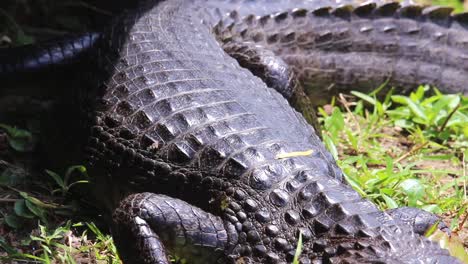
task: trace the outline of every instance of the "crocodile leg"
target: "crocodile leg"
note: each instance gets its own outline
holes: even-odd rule
[[[385,211],[389,214],[396,220],[413,227],[413,231],[418,234],[423,235],[435,224],[438,222],[438,229],[450,235],[450,228],[446,226],[444,222],[440,218],[434,214],[428,212],[417,208],[405,207],[400,208],[392,209]]]
[[[44,69],[48,69],[52,66],[57,65],[70,64],[77,61],[84,53],[92,48],[101,35],[98,33],[88,33],[80,35],[74,36],[55,41],[51,41],[46,43],[27,45],[13,48],[0,50],[0,76],[8,76],[13,74],[20,75],[25,72],[36,72]]]
[[[119,248],[119,253],[126,264],[131,263],[166,264],[170,263],[167,256],[168,251],[174,256],[190,259],[191,263],[212,263],[221,256],[220,254],[228,245],[228,233],[221,218],[208,213],[181,200],[162,195],[147,193],[139,193],[128,196],[114,212],[114,224],[113,233]]]
[[[263,47],[252,42],[244,42],[240,43],[234,42],[228,42],[223,45],[224,51],[237,60],[240,65],[241,66],[248,69],[256,76],[262,79],[266,83],[268,87],[273,88],[281,94],[287,99],[291,98],[298,85],[298,83],[292,71],[286,62],[270,50]]]
[[[274,89],[290,102],[301,113],[308,123],[312,125],[319,135],[321,130],[317,121],[315,109],[311,100],[305,93],[301,83],[289,65],[280,57],[276,55],[270,50],[261,45],[250,42],[243,42],[231,41],[223,44],[222,46],[225,52],[235,59],[236,59],[240,66],[246,68],[256,76],[263,80],[267,86]]]

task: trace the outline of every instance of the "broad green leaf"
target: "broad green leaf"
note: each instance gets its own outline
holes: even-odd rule
[[[407,105],[416,116],[422,119],[427,121],[427,119],[428,119],[426,115],[419,105],[418,105],[411,100],[407,97],[406,96],[394,95],[393,97],[392,95],[392,100],[398,103],[405,105]]]
[[[28,200],[26,200],[25,203],[28,209],[34,214],[43,222],[47,224],[48,223],[46,218],[46,214],[45,210],[44,210],[35,204],[31,202]]]
[[[21,199],[17,201],[16,201],[14,205],[14,210],[17,215],[22,217],[29,218],[34,218],[34,216],[28,209],[25,203],[25,200]]]
[[[371,105],[375,105],[376,103],[376,99],[370,96],[360,92],[356,91],[351,91],[351,95],[352,94],[357,97],[371,104]]]
[[[90,182],[87,180],[79,180],[81,181],[76,181],[70,184],[69,185],[68,187],[69,189],[74,186],[78,184],[86,184]]]
[[[32,146],[32,137],[31,133],[25,130],[20,129],[9,126],[4,124],[0,124],[0,129],[4,129],[6,131],[8,138],[9,145],[16,151],[21,152],[26,152],[31,150]]]
[[[21,228],[23,223],[21,219],[18,216],[11,214],[4,216],[4,220],[7,225],[15,229]]]
[[[54,179],[54,180],[62,189],[66,187],[65,183],[61,176],[54,172],[49,170],[45,170],[46,173]]]
[[[384,106],[378,101],[376,101],[375,108],[375,110],[379,116],[382,116],[385,112]]]
[[[70,166],[67,170],[65,174],[65,179],[64,181],[67,186],[69,184],[69,180],[72,175],[75,171],[79,173],[83,176],[86,176],[87,178],[87,170],[85,166],[80,165],[76,165],[74,166]]]
[[[393,119],[400,119],[398,118],[409,119],[411,116],[411,111],[406,107],[398,107],[398,108],[391,110],[386,111],[389,116]]]
[[[7,254],[11,256],[19,254],[18,253],[18,251],[7,243],[3,237],[0,237],[0,248],[4,248],[3,249]]]
[[[327,121],[326,123],[326,127],[329,133],[330,133],[334,140],[338,140],[338,133],[343,129],[345,125],[344,118],[342,113],[338,108],[334,108],[333,112],[331,116]]]
[[[326,118],[326,117],[330,117],[329,116],[325,110],[321,107],[318,108],[318,113],[322,116]]]
[[[387,195],[391,197],[392,196],[394,196],[395,192],[395,190],[391,188],[380,188],[380,193]]]
[[[349,129],[345,129],[345,132],[351,145],[354,148],[352,149],[358,150],[358,140]]]
[[[360,195],[365,196],[366,196],[366,192],[361,188],[357,180],[351,177],[349,177],[347,173],[343,172],[343,175],[346,180],[346,182],[356,190]]]
[[[434,120],[438,120],[443,118],[447,116],[447,111],[441,111],[444,110],[452,110],[457,106],[460,101],[460,97],[455,95],[447,95],[445,96],[441,96],[439,100],[433,104],[430,110],[431,110],[431,121]]]
[[[392,175],[393,173],[394,166],[394,162],[392,158],[388,156],[385,157],[386,167],[386,174],[388,175]]]
[[[406,179],[399,184],[400,188],[408,195],[410,206],[412,206],[416,205],[416,201],[421,198],[424,194],[425,190],[424,186],[421,184],[420,180],[414,179]]]
[[[19,192],[19,193],[25,200],[30,202],[40,207],[44,208],[55,209],[59,207],[57,204],[47,203],[45,203],[38,199],[32,196],[30,196],[25,192]]]
[[[416,91],[411,93],[410,95],[410,99],[415,102],[416,102],[420,101],[423,97],[426,89],[428,87],[423,86],[419,86]]]
[[[362,101],[358,101],[353,111],[354,114],[358,115],[362,115],[363,113],[364,106]]]
[[[391,104],[391,97],[393,94],[394,90],[393,86],[386,95],[383,103],[386,107],[387,109]]]
[[[323,137],[324,142],[327,148],[330,152],[336,161],[337,159],[338,161],[338,152],[334,143],[332,139],[326,134],[324,134]]]
[[[443,212],[440,207],[436,204],[428,204],[430,205],[426,205],[420,208],[422,209],[429,212],[437,214],[439,214],[443,213]]]
[[[385,194],[381,194],[388,208],[391,209],[398,208],[398,204],[391,198]]]
[[[104,235],[95,224],[96,223],[90,222],[92,223],[86,223],[87,227],[100,239],[103,239],[105,236]]]

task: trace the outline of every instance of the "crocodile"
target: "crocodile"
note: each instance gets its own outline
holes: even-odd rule
[[[108,29],[38,46],[14,48],[1,52],[0,75],[5,82],[60,69],[71,71],[68,88],[57,91],[56,115],[70,141],[60,147],[84,160],[96,182],[97,193],[112,213],[111,231],[124,263],[170,264],[169,255],[185,258],[191,263],[287,263],[293,260],[298,239],[302,239],[301,263],[460,263],[437,244],[421,235],[437,220],[430,214],[411,207],[382,211],[361,196],[348,185],[330,153],[326,150],[313,126],[314,116],[305,117],[291,107],[290,103],[306,114],[310,107],[335,92],[357,87],[369,88],[386,81],[392,86],[413,88],[420,83],[436,85],[444,91],[467,94],[468,72],[468,14],[452,15],[450,8],[382,3],[365,3],[354,7],[346,2],[290,0],[283,1],[251,0],[214,1],[198,0],[142,1],[136,2],[113,21]]]

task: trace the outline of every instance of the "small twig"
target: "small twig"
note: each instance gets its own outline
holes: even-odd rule
[[[69,35],[73,33],[71,31],[63,30],[59,30],[51,28],[41,28],[26,26],[24,26],[23,29],[25,33],[30,34],[35,34],[53,36],[58,36]]]
[[[423,143],[418,145],[400,157],[396,160],[395,161],[394,163],[398,163],[404,160],[412,155],[416,152],[421,149],[427,145],[428,145],[429,141],[427,141]]]
[[[396,162],[400,162],[413,154],[417,151],[428,145],[429,141],[427,141],[423,143],[410,150],[410,151],[406,153],[395,161]],[[443,131],[446,127],[448,123],[448,122],[460,106],[460,103],[458,103],[456,107],[452,110],[445,120],[443,124],[439,127],[438,131],[439,133]],[[466,188],[464,188],[465,190],[465,199],[466,197]]]
[[[15,202],[20,200],[22,199],[12,199],[4,198],[0,198],[0,203],[5,202],[3,203]]]
[[[347,112],[351,115],[351,117],[356,124],[359,135],[361,132],[360,126],[358,122],[358,121],[355,116],[351,111],[348,105],[349,103],[345,98],[343,94],[341,93],[339,93],[339,100],[341,103],[345,108]]]
[[[107,10],[102,9],[95,6],[82,1],[74,2],[70,1],[70,2],[63,3],[62,6],[67,7],[81,7],[106,16],[112,16],[113,14],[113,13]]]
[[[466,159],[465,152],[462,153],[463,157],[462,159],[463,175],[463,184],[464,196],[464,200],[467,201],[467,176],[468,178],[466,167]],[[468,216],[468,213],[467,214]]]
[[[452,110],[445,120],[443,124],[439,129],[438,131],[439,133],[442,132],[445,128],[448,122],[454,114],[458,109],[460,106],[460,102],[459,102],[456,107]]]
[[[465,212],[465,216],[464,216],[462,221],[460,222],[458,226],[454,228],[453,232],[456,233],[457,233],[461,230],[463,230],[463,227],[466,222],[468,219],[468,212]]]
[[[7,188],[15,192],[20,193],[21,191],[20,190],[10,186],[6,185],[2,186],[6,188]]]
[[[465,216],[462,221],[459,225],[458,227],[460,231],[461,230],[462,230],[464,225],[468,218],[468,212],[464,214],[466,215]]]

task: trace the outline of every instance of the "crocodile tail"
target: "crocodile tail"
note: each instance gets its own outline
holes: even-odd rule
[[[75,62],[94,46],[100,37],[100,33],[87,33],[74,36],[69,36],[59,40],[4,49],[0,49],[0,77],[8,77],[24,75],[26,73],[35,73],[48,71],[63,65],[71,64]]]
[[[306,93],[316,102],[325,103],[331,95],[352,90],[371,91],[381,84],[386,83],[388,87],[398,87],[405,92],[410,91],[422,83],[438,87],[442,92],[468,94],[468,13],[452,14],[453,9],[446,7],[423,7],[415,5],[402,6],[397,3],[389,3],[378,6],[374,3],[368,3],[356,7],[345,5],[334,8],[324,7],[317,9],[300,9],[263,16],[247,16],[236,22],[226,24],[222,22],[214,29],[220,42],[253,42],[271,50],[291,66],[305,88]]]

